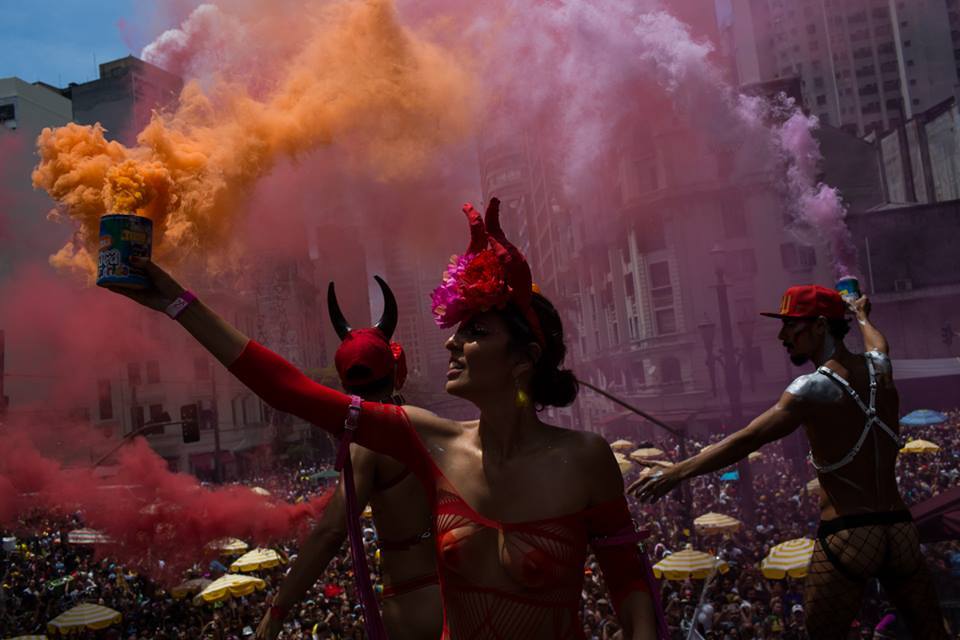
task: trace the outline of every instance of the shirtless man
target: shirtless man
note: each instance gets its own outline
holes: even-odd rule
[[[867,352],[858,355],[848,351],[842,340],[849,329],[844,302],[836,291],[814,285],[791,287],[783,296],[779,313],[762,314],[783,320],[779,337],[795,366],[811,362],[818,368],[814,373],[798,377],[784,392],[777,403],[746,426],[712,448],[668,468],[649,468],[628,490],[644,501],[655,501],[686,479],[726,468],[766,444],[785,436],[803,424],[823,493],[817,541],[805,587],[807,629],[812,640],[846,639],[868,583],[876,577],[902,614],[915,638],[933,639],[948,638],[934,588],[920,551],[917,529],[899,493],[895,476],[895,463],[899,448],[899,401],[885,337],[869,322],[870,304],[864,296],[851,305],[863,335]]]
[[[351,458],[358,503],[361,509],[370,502],[378,535],[384,586],[381,605],[384,624],[391,640],[427,640],[441,637],[442,610],[431,530],[432,515],[420,483],[403,465],[392,458],[351,444]],[[383,316],[374,328],[352,330],[339,310],[332,282],[328,291],[328,304],[332,321],[342,342],[334,358],[343,389],[370,401],[403,404],[397,393],[405,378],[405,362],[402,351],[390,338],[397,324],[397,309],[394,296],[384,281],[377,278],[385,299]],[[339,553],[347,534],[345,492],[341,482],[316,528],[301,547],[297,558],[257,631],[257,640],[273,640],[282,629],[284,614],[297,604],[322,574],[333,557]]]

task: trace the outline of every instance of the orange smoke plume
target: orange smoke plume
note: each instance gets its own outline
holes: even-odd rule
[[[472,127],[471,76],[454,56],[399,23],[391,0],[360,0],[324,5],[308,14],[290,13],[292,19],[309,20],[314,26],[294,56],[276,62],[277,81],[268,88],[255,91],[220,74],[205,88],[197,81],[187,82],[175,112],[155,114],[132,148],[106,140],[101,126],[68,125],[43,131],[38,140],[40,161],[33,174],[33,186],[44,189],[60,204],[50,217],[67,218],[80,225],[77,234],[50,260],[56,267],[93,276],[100,216],[106,213],[138,213],[154,220],[154,257],[179,260],[194,252],[221,249],[231,241],[229,231],[255,181],[270,171],[280,157],[295,157],[322,147],[334,147],[346,166],[361,168],[385,180],[414,176],[443,146],[464,139]]]

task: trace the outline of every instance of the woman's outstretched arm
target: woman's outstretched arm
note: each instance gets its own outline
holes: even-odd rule
[[[193,335],[197,341],[228,369],[240,355],[249,340],[245,335],[209,308],[200,300],[195,300],[178,316],[177,321]],[[111,291],[118,293],[156,311],[163,311],[186,291],[171,275],[150,260],[136,257],[130,259],[135,266],[143,269],[149,277],[150,285],[143,289],[130,289],[118,287],[108,287]]]
[[[194,300],[177,319],[196,339],[246,386],[277,410],[295,415],[335,435],[341,434],[350,408],[350,397],[313,381],[282,357],[251,340],[199,300]],[[374,451],[388,455],[402,462],[423,480],[431,478],[429,455],[417,436],[405,411],[399,407],[374,403],[363,403],[355,442]],[[146,271],[152,284],[145,289],[133,290],[111,287],[112,291],[126,296],[151,309],[163,311],[185,290],[171,275],[149,260],[137,260],[136,265]],[[417,420],[417,427],[430,428],[431,421]]]

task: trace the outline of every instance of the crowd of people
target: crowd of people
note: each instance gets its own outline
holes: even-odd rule
[[[806,485],[813,476],[812,468],[785,461],[779,443],[763,448],[760,458],[751,462],[756,504],[754,518],[743,518],[737,493],[738,480],[724,481],[719,473],[690,482],[690,505],[683,503],[679,490],[652,506],[632,505],[637,522],[650,533],[645,545],[653,563],[689,546],[722,557],[730,571],[715,576],[704,594],[704,580],[661,581],[662,601],[674,636],[686,638],[692,624],[701,638],[723,640],[804,638],[803,579],[768,580],[760,573],[759,564],[772,545],[794,538],[813,536],[819,516],[818,495]],[[122,621],[105,629],[78,633],[76,638],[179,639],[208,638],[226,640],[253,637],[269,597],[275,593],[288,565],[254,572],[267,586],[247,596],[194,606],[191,596],[179,599],[147,577],[125,570],[87,545],[69,544],[66,533],[83,525],[82,513],[56,517],[38,513],[22,519],[15,530],[0,531],[6,540],[0,561],[0,638],[45,632],[47,622],[76,604],[88,602],[104,605],[122,613]],[[285,637],[298,640],[364,638],[362,614],[353,590],[353,571],[346,548],[285,622]],[[898,481],[907,504],[915,504],[957,484],[960,477],[960,412],[952,412],[946,425],[905,429],[905,436],[929,440],[941,446],[938,453],[900,455]],[[590,557],[586,566],[582,605],[583,632],[591,640],[611,640],[619,637],[619,626],[596,562]],[[275,498],[295,502],[315,494],[333,480],[321,478],[320,468],[299,468],[248,478],[243,483],[267,488]],[[960,543],[941,543],[924,547],[929,563],[937,579],[941,599],[956,599],[960,593]],[[895,637],[896,622],[885,631],[874,631],[879,621],[894,611],[880,590],[873,589],[856,623],[859,638]],[[691,528],[691,517],[717,511],[745,522],[737,532],[707,536]],[[230,558],[209,558],[183,578],[215,578],[227,571]],[[376,534],[369,519],[363,526],[372,570],[377,573]],[[676,443],[661,442],[664,459],[679,459]],[[297,541],[289,541],[276,547],[290,558],[297,554]],[[692,452],[710,442],[689,442]],[[639,465],[626,473],[628,480],[642,469]]]

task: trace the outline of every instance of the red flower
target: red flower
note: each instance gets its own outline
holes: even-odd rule
[[[467,264],[459,283],[459,291],[468,307],[478,311],[484,311],[496,307],[502,307],[509,299],[509,293],[505,280],[503,267],[492,250],[487,249],[480,252]]]

